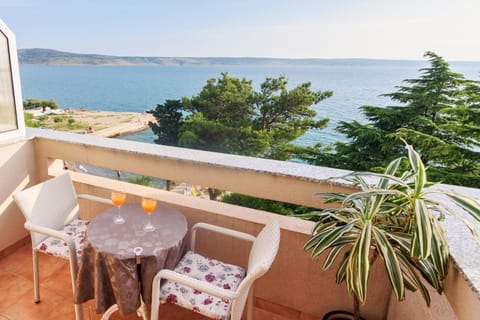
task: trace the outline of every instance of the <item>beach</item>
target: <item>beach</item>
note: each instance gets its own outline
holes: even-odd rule
[[[77,109],[72,109],[63,109],[47,110],[45,113],[40,110],[24,110],[33,114],[35,118],[46,116],[53,118],[61,116],[68,120],[71,119],[78,125],[72,128],[66,124],[53,129],[58,130],[107,137],[115,137],[141,131],[147,129],[150,121],[154,122],[155,118],[150,113],[123,112]]]

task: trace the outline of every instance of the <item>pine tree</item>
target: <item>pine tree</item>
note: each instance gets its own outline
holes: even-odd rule
[[[287,87],[288,81],[283,75],[276,78],[267,78],[262,84],[258,92],[253,89],[251,81],[231,77],[226,73],[222,73],[220,78],[209,79],[200,92],[191,98],[184,97],[183,100],[169,100],[164,104],[151,111],[158,123],[149,125],[157,136],[156,143],[175,145],[192,148],[219,152],[285,160],[290,159],[295,146],[291,143],[311,128],[321,128],[325,126],[329,119],[315,120],[316,113],[311,107],[315,104],[332,95],[331,91],[312,91],[310,83],[303,83],[290,90]]]
[[[451,71],[448,63],[435,53],[428,52],[424,55],[429,59],[430,67],[420,69],[421,74],[418,79],[409,79],[402,81],[406,84],[397,87],[397,92],[384,94],[402,105],[389,107],[361,106],[362,112],[368,120],[368,124],[362,124],[357,121],[341,122],[336,129],[350,139],[348,142],[339,142],[330,150],[321,146],[311,148],[299,156],[312,163],[356,170],[378,171],[393,159],[405,154],[403,143],[397,138],[402,137],[421,154],[423,160],[429,167],[430,179],[447,183],[480,187],[480,117],[480,89],[479,82],[465,79],[463,75]]]

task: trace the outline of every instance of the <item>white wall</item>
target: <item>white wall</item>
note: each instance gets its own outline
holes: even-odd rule
[[[405,319],[414,320],[454,320],[458,319],[447,298],[444,294],[440,295],[427,284],[426,285],[432,299],[430,307],[427,306],[420,292],[415,292],[407,291],[406,296],[404,301],[398,302],[394,294],[392,293],[389,310],[387,318],[389,320],[401,320]]]
[[[25,141],[4,145],[0,145],[0,252],[28,235],[23,226],[25,220],[21,212],[13,200],[12,195],[16,192],[28,186],[36,183],[35,173],[34,150],[32,141],[28,140],[23,140]]]

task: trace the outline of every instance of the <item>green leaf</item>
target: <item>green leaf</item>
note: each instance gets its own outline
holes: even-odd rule
[[[473,199],[461,196],[455,193],[449,192],[445,192],[445,194],[449,197],[458,205],[478,221],[480,222],[480,202],[476,201]]]
[[[321,231],[314,233],[310,238],[304,245],[304,250],[307,251],[313,248],[317,245],[319,241],[321,241],[325,234],[326,234],[330,231],[325,229]],[[313,258],[313,253],[312,256]]]
[[[352,252],[349,258],[349,262],[346,268],[346,278],[347,288],[357,296],[360,302],[364,303],[367,295],[368,280],[370,273],[370,266],[369,255],[371,246],[372,220],[367,220],[357,241],[352,249]]]
[[[316,223],[316,224],[312,231],[312,234],[316,235],[318,233],[326,229],[332,228],[338,223],[335,221],[332,221],[328,222],[320,222]]]
[[[380,188],[388,189],[388,184],[391,179],[390,176],[394,176],[400,165],[402,158],[400,157],[390,162],[385,171],[385,177],[381,177],[381,179],[378,185],[379,189]],[[404,182],[400,179],[394,179],[397,181],[401,181],[402,184]]]
[[[389,237],[399,245],[403,251],[408,252],[410,252],[412,240],[412,235],[410,234],[405,233],[391,232],[390,234],[389,232]]]
[[[351,251],[347,251],[344,256],[337,270],[336,275],[336,283],[339,284],[346,280],[346,271],[349,259],[349,257],[351,253]]]
[[[342,249],[346,247],[346,244],[342,245],[338,245],[332,248],[332,249],[329,253],[323,265],[323,270],[327,270],[333,263],[336,259],[338,255],[342,250]]]
[[[444,279],[448,273],[449,261],[449,253],[447,240],[445,236],[444,231],[442,227],[438,221],[433,217],[431,217],[432,223],[432,243],[431,260],[437,272],[440,279]]]
[[[377,248],[381,256],[385,266],[393,290],[395,294],[399,300],[403,300],[405,295],[404,279],[403,278],[401,269],[394,250],[383,231],[375,227],[372,229],[374,238],[376,240]]]
[[[318,256],[333,245],[343,234],[349,231],[353,228],[354,224],[346,224],[348,225],[334,227],[327,229],[323,230],[316,235],[307,242],[304,247],[306,250],[313,249],[311,254],[313,258]]]
[[[410,258],[398,251],[397,257],[398,257],[401,262],[403,268],[409,276],[408,278],[411,280],[410,284],[414,284],[415,288],[419,288],[422,295],[428,307],[429,305],[430,307],[431,301],[430,294],[420,278],[415,271],[415,266],[412,262]],[[404,275],[404,279],[406,278]]]
[[[419,259],[426,259],[430,255],[431,251],[431,245],[432,229],[429,218],[430,216],[428,209],[424,201],[420,199],[415,199],[415,222],[411,252],[412,256]]]
[[[315,193],[314,196],[323,198],[326,200],[333,202],[335,201],[340,203],[343,202],[343,201],[346,196],[346,194],[340,193]]]
[[[353,193],[345,198],[344,202],[347,203],[350,201],[353,201],[358,199],[362,199],[379,196],[380,195],[391,195],[404,196],[405,194],[400,191],[396,190],[375,189],[368,189],[370,190]]]
[[[423,277],[432,287],[436,289],[439,294],[443,291],[443,287],[441,279],[439,278],[437,270],[434,265],[430,256],[429,258],[415,262],[415,265],[417,268],[422,273]]]
[[[424,187],[427,180],[426,172],[425,167],[422,161],[420,156],[413,148],[413,147],[407,144],[408,156],[410,164],[415,173],[415,193],[416,195],[420,195]]]
[[[360,177],[377,177],[384,180],[397,183],[400,185],[406,186],[407,185],[405,180],[397,177],[396,176],[385,173],[365,172],[355,172],[350,174],[353,176]],[[370,186],[365,183],[363,187],[362,186],[362,190],[366,190],[370,189]],[[393,168],[396,164],[392,164],[394,166],[390,169],[393,170]]]

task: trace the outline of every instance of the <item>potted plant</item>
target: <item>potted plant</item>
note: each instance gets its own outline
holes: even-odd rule
[[[434,200],[429,194],[441,194],[480,221],[480,204],[476,201],[452,192],[431,188],[433,184],[427,181],[426,169],[419,155],[410,145],[406,144],[408,152],[407,170],[399,176],[396,175],[403,160],[399,158],[390,163],[383,174],[364,172],[353,172],[339,178],[327,179],[341,179],[355,185],[360,191],[350,194],[324,193],[318,195],[324,198],[326,203],[337,203],[339,207],[312,213],[318,220],[309,239],[304,246],[305,251],[311,250],[311,255],[314,259],[324,252],[328,252],[323,266],[324,270],[328,269],[336,259],[340,259],[335,279],[338,284],[345,282],[348,292],[354,297],[354,319],[359,319],[359,311],[360,303],[365,303],[371,266],[380,257],[393,290],[399,302],[404,299],[406,289],[413,291],[419,290],[429,307],[430,297],[422,279],[426,281],[440,293],[443,291],[443,280],[447,274],[449,262],[449,251],[444,229],[441,222],[446,214],[457,216],[454,211],[443,201]],[[469,226],[479,243],[474,226]]]

